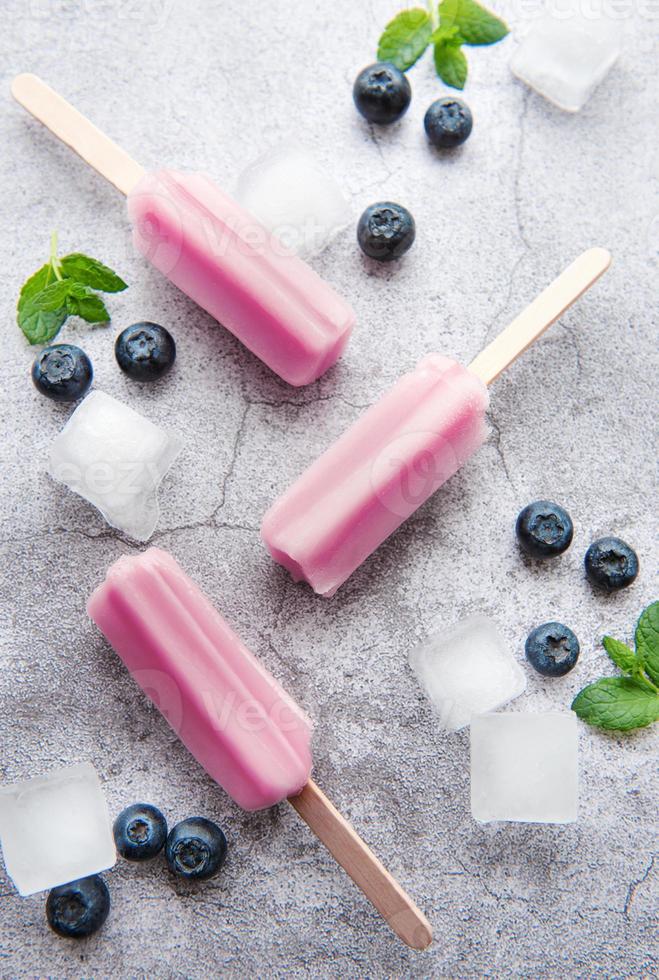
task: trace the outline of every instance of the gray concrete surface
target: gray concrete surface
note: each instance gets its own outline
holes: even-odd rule
[[[605,631],[628,640],[640,610],[656,596],[654,404],[659,214],[656,108],[657,17],[650,4],[621,4],[624,52],[620,63],[579,117],[563,115],[513,81],[507,65],[516,40],[468,53],[472,75],[465,94],[475,113],[474,135],[461,151],[444,158],[427,149],[421,125],[426,106],[444,91],[427,59],[411,72],[414,102],[402,124],[376,133],[357,118],[349,95],[354,75],[372,57],[379,30],[397,6],[392,0],[257,3],[189,1],[4,0],[0,189],[3,338],[1,528],[0,777],[7,782],[87,758],[99,768],[113,813],[138,798],[156,802],[172,821],[197,812],[220,821],[230,839],[231,857],[221,878],[197,889],[173,882],[160,862],[143,868],[120,864],[109,876],[114,910],[102,933],[78,945],[58,939],[45,926],[42,895],[21,900],[0,870],[0,975],[8,977],[626,977],[656,976],[655,736],[649,731],[618,738],[581,728],[581,816],[575,826],[479,826],[470,818],[468,736],[441,734],[406,662],[407,649],[430,630],[480,609],[494,617],[520,661],[528,629],[553,617],[569,623],[582,641],[579,667],[562,681],[544,681],[533,674],[515,709],[565,708],[580,686],[610,669],[598,641]],[[83,250],[108,262],[131,283],[128,292],[111,300],[112,327],[67,323],[61,339],[83,345],[95,361],[97,386],[187,435],[186,449],[166,485],[156,543],[172,551],[315,720],[316,778],[429,914],[437,940],[425,955],[404,949],[287,806],[257,815],[242,814],[194,763],[85,617],[84,602],[113,559],[137,548],[107,528],[97,513],[44,475],[44,456],[69,412],[42,400],[29,384],[30,351],[12,320],[22,279],[44,260],[54,226],[65,250]],[[40,73],[149,168],[165,163],[209,171],[225,186],[260,151],[293,133],[329,166],[351,194],[355,215],[378,198],[401,200],[419,223],[415,249],[397,266],[380,270],[362,259],[350,228],[315,264],[354,303],[360,321],[343,362],[312,388],[294,391],[278,381],[206,315],[132,254],[121,197],[9,100],[9,79],[23,69]],[[402,372],[433,348],[467,361],[579,251],[593,243],[609,246],[616,262],[607,277],[492,389],[490,442],[329,601],[317,598],[272,565],[258,539],[259,520],[272,498]],[[175,333],[180,355],[173,376],[149,390],[137,387],[119,373],[113,358],[113,335],[138,317],[161,321]],[[513,537],[514,516],[529,500],[546,494],[566,504],[577,527],[571,551],[547,568],[522,560]],[[614,531],[638,548],[643,570],[633,588],[610,599],[594,593],[583,579],[582,557],[590,540]],[[533,14],[534,4],[500,0],[496,6],[518,30]]]

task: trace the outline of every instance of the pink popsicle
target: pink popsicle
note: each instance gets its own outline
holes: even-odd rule
[[[286,798],[335,857],[402,940],[414,948],[425,949],[432,940],[432,930],[425,916],[311,779],[310,720],[264,668],[170,555],[153,547],[139,556],[120,558],[108,571],[106,579],[89,600],[88,612],[125,663],[135,680],[150,697],[194,756],[237,803],[250,811],[270,806]]]
[[[311,772],[310,721],[250,651],[170,555],[152,547],[138,557],[121,557],[109,570],[105,580],[88,601],[88,612],[141,686],[161,710],[170,725],[202,766],[245,810],[267,808],[302,790]]]
[[[140,165],[37,76],[25,72],[12,81],[12,94],[23,106],[127,196],[135,245],[159,270],[228,329],[259,358],[291,385],[301,386],[317,379],[340,357],[356,319],[350,306],[302,260],[288,251],[278,239],[263,228],[255,218],[224,194],[209,177],[166,169],[148,175]]]
[[[313,382],[337,361],[346,346],[355,318],[351,307],[301,259],[295,256],[211,180],[202,174],[165,170],[145,175],[127,197],[135,247],[177,286],[233,333],[240,341],[286,381],[297,386]]]
[[[306,580],[319,595],[331,596],[364,560],[423,503],[479,448],[486,436],[485,413],[488,403],[488,390],[476,376],[445,356],[430,355],[401,379],[346,432],[275,502],[264,518],[261,534],[273,558],[289,570],[295,580]]]
[[[330,597],[363,561],[473,454],[486,436],[484,414],[488,404],[487,387],[608,269],[612,257],[606,249],[594,247],[582,253],[465,368],[441,355],[430,355],[401,380],[324,454],[274,504],[263,519],[262,536],[274,559],[288,569],[296,580],[306,580],[317,593]]]

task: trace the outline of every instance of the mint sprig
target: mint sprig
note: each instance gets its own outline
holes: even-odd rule
[[[401,11],[386,27],[378,43],[377,57],[379,61],[384,61],[394,64],[399,70],[404,71],[411,67],[421,56],[428,46],[433,30],[433,22],[429,11],[419,8]]]
[[[466,82],[468,71],[467,59],[462,49],[463,45],[475,46],[490,45],[502,39],[509,33],[507,25],[499,18],[474,0],[441,0],[436,11],[431,1],[427,9],[416,7],[402,11],[388,23],[379,40],[377,54],[378,60],[391,62],[402,71],[409,69],[423,54],[429,45],[433,46],[434,61],[437,74],[450,87],[462,90]]]
[[[625,644],[609,636],[605,636],[602,641],[607,654],[626,676],[603,678],[583,689],[572,702],[572,709],[586,723],[605,729],[627,731],[646,726],[659,720],[659,600],[646,608],[640,616],[635,633],[635,651]]]
[[[96,291],[111,293],[125,290],[128,286],[116,273],[99,261],[80,253],[74,253],[58,258],[57,253],[57,235],[52,233],[49,261],[29,277],[21,289],[17,305],[17,322],[30,344],[45,344],[55,337],[68,317],[74,314],[91,323],[102,323],[110,320],[110,315],[103,301]]]

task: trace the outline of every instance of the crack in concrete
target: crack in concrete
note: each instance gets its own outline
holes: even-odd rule
[[[501,428],[493,413],[489,410],[488,415],[488,419],[495,433],[495,438],[493,443],[495,450],[501,461],[508,482],[514,492],[517,492],[503,447]]]
[[[576,333],[563,324],[561,324],[566,337],[574,351],[575,358],[577,382],[581,380],[582,372],[582,368],[581,351],[577,341],[577,337]]]
[[[260,529],[259,527],[236,523],[222,522],[215,522],[212,517],[203,520],[156,531],[150,539],[150,543],[154,542],[158,539],[185,531],[205,529],[203,530],[215,530],[238,531],[250,533],[259,533]]]
[[[526,122],[530,105],[531,89],[526,89],[523,96],[522,109],[519,121],[519,136],[514,166],[513,189],[513,197],[515,209],[515,218],[519,237],[526,250],[531,249],[522,217],[521,186],[524,153],[526,141]]]
[[[355,410],[361,411],[369,408],[371,403],[361,404],[350,402],[346,397],[339,394],[334,394],[330,395],[322,395],[314,398],[299,402],[291,399],[283,399],[279,401],[273,401],[265,399],[257,399],[245,398],[250,406],[259,406],[271,408],[275,408],[289,407],[298,409],[313,405],[330,401],[341,401],[347,406]]]
[[[96,533],[88,532],[79,529],[58,527],[50,527],[40,530],[33,534],[20,537],[14,537],[13,542],[20,544],[36,541],[42,542],[44,538],[53,537],[58,535],[67,536],[79,536],[91,541],[106,540],[119,540],[128,546],[137,549],[142,545],[125,536],[122,532],[117,529],[112,529]]]
[[[460,858],[456,858],[458,864],[463,868],[464,872],[467,876],[477,880],[487,894],[494,898],[499,903],[502,899],[502,895],[494,891],[486,882],[481,872],[474,871],[467,867],[465,863]],[[519,898],[520,901],[525,902],[525,899]]]
[[[251,408],[251,403],[247,401],[242,414],[237,430],[228,469],[222,482],[221,495],[221,499],[219,504],[212,513],[211,518],[214,521],[220,511],[226,503],[227,489],[228,484],[234,474],[237,459],[244,434],[247,418]]]
[[[225,505],[226,501],[228,484],[234,474],[236,464],[244,434],[248,415],[253,404],[247,399],[237,428],[229,463],[221,485],[220,500],[207,518],[170,528],[157,531],[152,535],[151,542],[165,535],[169,535],[188,530],[205,529],[209,530],[213,529],[236,530],[254,533],[258,532],[260,528],[245,524],[216,521],[217,516]]]
[[[649,877],[653,870],[656,859],[658,855],[654,854],[641,877],[632,881],[629,886],[623,908],[623,914],[629,919],[629,912],[634,900],[638,887],[644,883]]]
[[[383,182],[391,179],[393,172],[391,168],[386,161],[382,147],[377,135],[376,129],[374,125],[369,125],[369,132],[372,140],[385,171],[385,177]]]

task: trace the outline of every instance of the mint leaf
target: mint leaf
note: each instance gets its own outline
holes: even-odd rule
[[[103,292],[119,292],[127,288],[127,284],[112,270],[99,261],[80,253],[72,253],[59,259],[59,266],[63,277],[68,278],[76,282]]]
[[[79,283],[68,280],[69,290],[66,300],[67,314],[78,316],[90,323],[98,323],[110,321],[110,315],[102,299],[94,293],[92,289]]]
[[[52,267],[50,263],[46,263],[26,281],[21,289],[17,306],[19,311],[25,306],[26,302],[55,280],[55,275]]]
[[[581,719],[589,724],[606,729],[625,731],[647,726],[659,719],[659,696],[628,677],[611,677],[602,679],[588,686],[577,695],[572,704],[572,708]]]
[[[470,45],[489,45],[495,43],[505,37],[509,32],[507,24],[474,0],[442,0],[439,6],[439,13],[442,24],[453,25],[457,26],[462,43]]]
[[[27,340],[32,344],[45,344],[55,336],[68,316],[66,305],[66,298],[68,291],[68,284],[64,281],[57,281],[48,285],[39,292],[33,292],[18,309],[17,321]]]
[[[430,40],[433,44],[443,41],[457,40],[458,43],[461,43],[459,36],[459,30],[457,26],[441,25],[432,33]]]
[[[55,311],[33,310],[22,310],[18,320],[20,327],[29,343],[33,345],[46,344],[55,337],[68,317],[68,312],[65,306]]]
[[[609,636],[604,636],[602,643],[609,657],[613,662],[617,666],[624,672],[629,674],[633,673],[638,666],[638,662],[635,653],[625,644]]]
[[[659,685],[659,600],[646,607],[640,617],[636,628],[635,637],[637,655],[642,664],[645,671],[655,685]]]
[[[456,41],[441,41],[434,45],[434,61],[437,74],[448,86],[461,90],[464,88],[468,72],[468,66],[466,58],[459,45]]]
[[[377,56],[379,61],[385,61],[394,64],[399,70],[404,71],[411,67],[421,56],[425,51],[429,43],[433,28],[431,15],[427,10],[420,8],[412,8],[401,12],[387,24],[378,44]]]
[[[40,291],[31,296],[23,305],[23,310],[28,311],[43,311],[50,312],[55,311],[65,306],[66,297],[69,290],[69,283],[64,280],[60,280],[51,283]]]
[[[69,315],[76,315],[91,323],[103,323],[110,320],[110,315],[103,301],[94,291],[117,292],[127,289],[127,284],[112,270],[99,261],[81,253],[72,253],[59,260],[57,253],[57,233],[51,235],[50,255],[49,262],[28,278],[21,289],[17,305],[17,322],[30,344],[45,344],[57,334]]]

